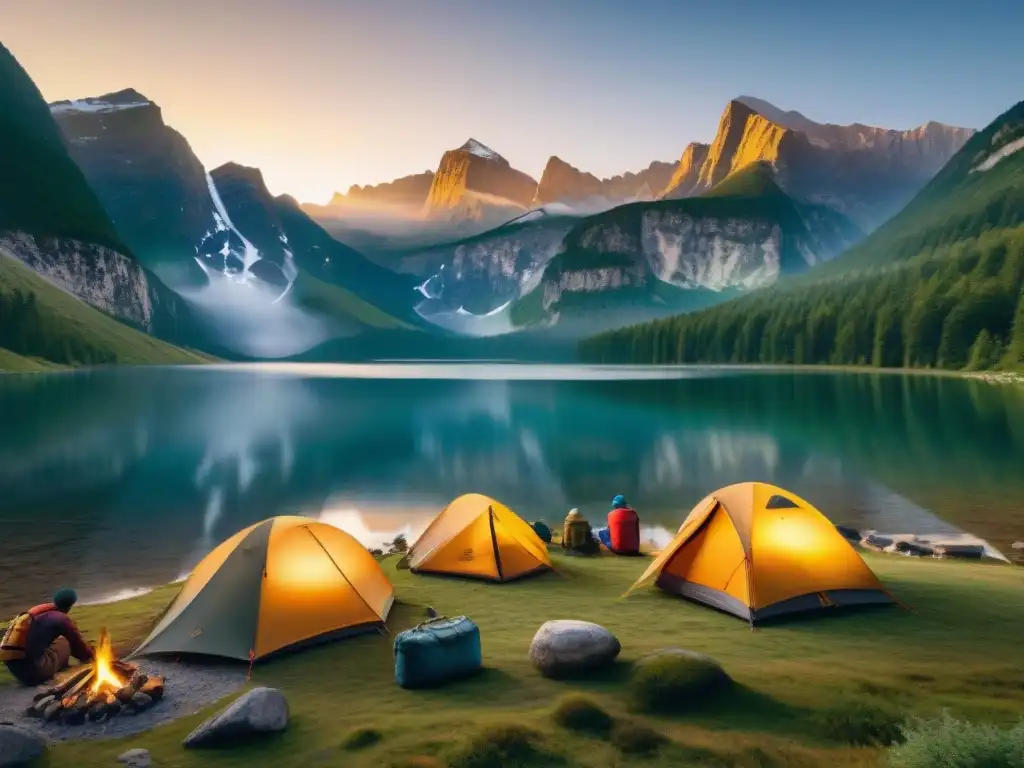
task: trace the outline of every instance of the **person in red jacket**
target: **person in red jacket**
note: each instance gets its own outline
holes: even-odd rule
[[[639,553],[639,516],[627,503],[623,495],[618,495],[613,499],[612,508],[608,515],[608,527],[610,543],[609,549],[616,554],[625,555],[634,555]]]
[[[84,638],[76,624],[68,614],[77,600],[77,594],[72,589],[61,589],[54,594],[52,602],[33,607],[28,612],[31,617],[24,646],[24,657],[4,661],[13,676],[26,686],[37,686],[54,677],[56,673],[68,666],[69,661],[72,656],[84,663],[94,660],[94,650]]]

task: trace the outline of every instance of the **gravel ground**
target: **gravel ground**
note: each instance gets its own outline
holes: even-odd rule
[[[38,689],[9,685],[0,686],[0,723],[8,722],[55,741],[82,738],[108,738],[124,736],[148,730],[158,725],[195,713],[214,702],[240,689],[245,682],[247,667],[240,665],[206,664],[149,659],[138,659],[139,667],[148,674],[162,676],[166,679],[165,695],[149,709],[135,715],[120,715],[101,723],[90,723],[74,726],[43,722],[37,719],[27,717],[23,714]]]

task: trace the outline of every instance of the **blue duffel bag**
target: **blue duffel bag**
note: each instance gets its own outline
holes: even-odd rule
[[[396,682],[403,688],[417,688],[435,686],[470,676],[482,668],[482,651],[479,629],[473,621],[464,616],[449,619],[444,617],[431,620],[398,634],[394,641],[395,671]]]

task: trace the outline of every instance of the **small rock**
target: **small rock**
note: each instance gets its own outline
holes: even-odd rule
[[[857,529],[843,525],[835,525],[837,530],[845,539],[856,541],[860,541],[861,537],[861,533]]]
[[[127,751],[118,756],[117,761],[125,764],[129,768],[149,768],[151,761],[150,753],[146,749],[136,748]]]
[[[572,620],[557,620],[544,623],[535,635],[530,647],[529,655],[533,663],[545,676],[556,677],[599,668],[608,664],[618,656],[621,646],[616,637],[602,626],[588,622]]]
[[[934,553],[934,549],[927,545],[915,541],[903,540],[899,540],[893,545],[895,550],[901,553],[917,556],[932,556]]]
[[[873,548],[880,549],[885,549],[893,544],[893,540],[891,537],[887,537],[874,534],[868,534],[862,541]]]
[[[224,710],[206,721],[193,731],[182,743],[188,748],[212,746],[245,740],[248,735],[277,732],[286,729],[289,719],[289,707],[286,699],[280,691],[272,688],[260,687],[251,690],[242,695]]]
[[[6,724],[0,724],[0,768],[10,768],[25,765],[42,755],[46,747],[46,742],[38,736],[14,725]]]
[[[938,544],[934,547],[935,554],[941,557],[948,557],[977,559],[982,557],[984,553],[984,546],[978,545]]]
[[[134,694],[131,699],[132,708],[137,711],[147,708],[153,703],[153,699],[148,695],[140,692]]]

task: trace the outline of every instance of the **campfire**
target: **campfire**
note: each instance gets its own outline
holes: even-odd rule
[[[93,663],[76,668],[61,680],[36,695],[33,703],[26,711],[27,716],[41,718],[46,721],[58,721],[70,725],[83,724],[86,720],[100,722],[119,714],[135,714],[151,706],[162,697],[164,690],[164,679],[158,676],[148,676],[139,670],[137,665],[116,659],[107,633],[103,629]]]

